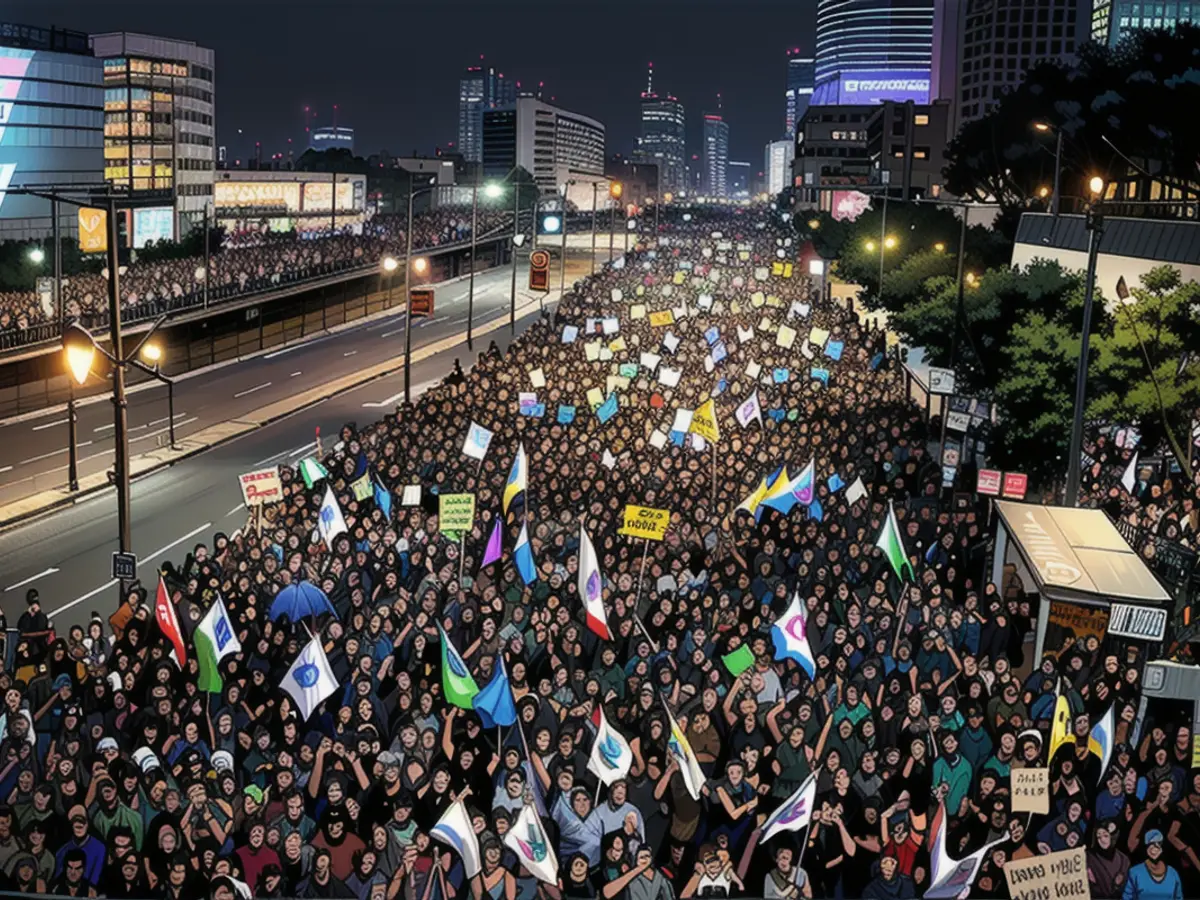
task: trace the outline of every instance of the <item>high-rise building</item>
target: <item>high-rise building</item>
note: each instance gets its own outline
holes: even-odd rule
[[[51,205],[45,200],[4,191],[31,185],[96,185],[101,182],[104,164],[103,64],[92,55],[86,33],[0,23],[0,240],[21,240],[45,237],[52,233]],[[63,236],[76,232],[76,209],[60,203],[59,221]]]
[[[550,105],[534,97],[519,97],[508,108],[484,111],[482,134],[482,162],[484,175],[503,178],[514,166],[521,166],[531,173],[539,186],[546,192],[559,192],[568,181],[603,177],[605,169],[605,129],[603,124],[591,118]]]
[[[655,162],[660,172],[659,184],[662,191],[677,191],[685,186],[686,123],[684,106],[673,96],[668,94],[660,95],[653,90],[653,67],[651,62],[649,69],[646,91],[641,94],[641,131],[633,157],[635,161]]]
[[[802,55],[798,47],[787,50],[787,62],[785,134],[794,137],[796,124],[802,119],[807,109],[813,93],[815,80],[815,62],[812,56]]]
[[[140,210],[134,221],[135,246],[156,238],[153,234],[166,231],[162,210],[172,206],[174,234],[162,233],[158,237],[179,237],[190,225],[200,223],[213,200],[215,160],[214,89],[215,53],[192,42],[134,33],[120,32],[92,35],[93,53],[103,60],[105,179],[117,190],[132,191],[132,198],[142,204],[161,195],[165,203]],[[138,236],[138,215],[146,223]]]
[[[726,168],[726,197],[730,199],[749,199],[754,175],[753,168],[750,162],[741,160],[728,160]]]
[[[478,163],[482,161],[482,141],[483,115],[485,111],[509,108],[515,101],[517,94],[517,83],[494,68],[478,65],[468,67],[459,84],[458,140],[457,149],[468,163]]]
[[[766,191],[773,197],[779,194],[790,183],[792,164],[794,158],[795,142],[791,137],[766,143],[764,157],[764,171],[766,175]]]
[[[333,125],[314,129],[310,136],[310,148],[317,151],[323,151],[333,149],[346,149],[353,155],[354,147],[354,130],[350,127]]]
[[[984,116],[997,105],[1004,94],[1018,86],[1029,69],[1048,60],[1073,60],[1080,46],[1090,40],[1092,0],[937,0],[935,23],[935,98],[948,101],[951,107],[951,134],[964,124]]]
[[[1188,22],[1200,20],[1200,2],[1196,0],[1161,0],[1157,2],[1144,2],[1140,0],[1093,0],[1091,14],[1091,37],[1098,42],[1114,46],[1129,33],[1141,29],[1172,29],[1179,22]]]
[[[927,103],[929,99],[932,63],[934,0],[818,0],[817,6],[814,105],[868,105],[888,100]]]
[[[720,114],[705,114],[703,123],[702,193],[708,197],[721,198],[728,196],[727,173],[729,150],[729,127]]]

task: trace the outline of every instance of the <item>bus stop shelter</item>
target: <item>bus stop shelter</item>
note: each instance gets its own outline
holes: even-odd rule
[[[1102,643],[1109,637],[1158,644],[1163,641],[1174,600],[1101,510],[1057,507],[997,500],[995,506],[999,518],[991,572],[993,582],[1001,585],[1005,565],[1013,564],[1028,589],[1031,585],[1040,597],[1036,613],[1035,666],[1047,648],[1056,649],[1065,638],[1095,635]]]

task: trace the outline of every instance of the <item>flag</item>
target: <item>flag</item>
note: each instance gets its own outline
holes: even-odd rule
[[[318,527],[322,540],[331,551],[333,547],[333,541],[340,534],[348,533],[348,529],[336,498],[331,488],[327,485],[325,495],[320,506],[318,520]]]
[[[1050,765],[1059,747],[1068,742],[1074,743],[1074,737],[1071,731],[1071,715],[1069,702],[1065,696],[1059,693],[1056,700],[1051,728],[1047,765]]]
[[[1107,712],[1101,720],[1093,726],[1088,740],[1089,751],[1101,758],[1100,775],[1100,783],[1102,783],[1110,760],[1114,743],[1115,723],[1115,704],[1110,706]]]
[[[946,817],[944,805],[940,800],[938,808],[934,815],[930,833],[931,877],[930,885],[923,895],[926,900],[947,900],[967,896],[982,863],[993,847],[1010,839],[1007,833],[987,844],[957,862],[950,857],[946,849]]]
[[[184,668],[187,662],[186,650],[175,609],[171,601],[160,573],[155,604],[155,618],[163,634],[172,644],[174,657],[180,669]]]
[[[538,580],[536,567],[528,537],[526,523],[523,524],[514,549],[514,560],[519,574],[526,587]]]
[[[774,660],[792,659],[804,670],[811,681],[815,678],[816,663],[807,634],[807,609],[797,591],[790,606],[772,626],[771,632],[776,651]]]
[[[366,499],[372,495],[372,485],[369,473],[364,473],[362,476],[350,484],[351,491],[356,501],[361,501]]]
[[[815,497],[815,461],[811,460],[795,481],[792,487],[792,491],[798,503],[805,505],[811,505]]]
[[[472,421],[469,426],[462,450],[463,455],[482,461],[486,456],[491,441],[493,437],[493,432],[486,428]]]
[[[883,551],[897,576],[903,581],[905,569],[909,578],[915,581],[915,576],[904,547],[902,536],[897,523],[892,505],[890,503],[887,518],[875,545]]]
[[[735,679],[754,665],[754,656],[748,644],[742,644],[739,648],[721,657],[721,662]]]
[[[668,754],[677,761],[685,787],[694,800],[699,800],[702,786],[707,782],[698,761],[683,732],[672,714],[668,711],[670,730],[667,743]]]
[[[861,499],[867,496],[867,491],[860,475],[850,486],[847,490],[846,494],[846,498],[848,505],[852,506]]]
[[[473,707],[478,714],[485,728],[489,729],[499,726],[509,727],[516,721],[517,715],[510,685],[504,666],[502,654],[497,654],[498,669],[486,686],[477,692],[472,701]]]
[[[324,466],[316,459],[311,457],[306,457],[300,461],[298,466],[300,475],[303,479],[307,489],[311,490],[316,482],[328,478],[328,473]]]
[[[236,636],[221,596],[218,594],[215,601],[199,623],[193,636],[197,652],[199,667],[198,688],[209,693],[218,693],[222,691],[223,683],[218,667],[221,659],[228,655],[241,652],[241,644]]]
[[[809,516],[819,522],[823,520],[823,507],[819,500],[814,498],[808,507]]]
[[[499,560],[502,556],[502,525],[501,518],[497,517],[495,521],[492,533],[486,546],[484,556],[481,563],[480,568],[484,568]]]
[[[539,880],[557,887],[558,866],[556,857],[544,828],[537,814],[528,805],[521,809],[517,819],[505,833],[504,842],[517,856],[522,866]]]
[[[337,691],[339,685],[332,671],[325,653],[318,639],[314,637],[301,652],[281,681],[280,687],[288,692],[295,701],[301,715],[301,720],[306,721],[321,702]]]
[[[443,692],[447,701],[460,708],[470,710],[474,708],[473,701],[479,690],[463,659],[439,623],[438,627],[441,643],[441,661]]]
[[[383,512],[386,520],[391,521],[392,497],[390,491],[385,488],[377,480],[374,485],[374,501],[378,509]]]
[[[762,479],[759,484],[751,494],[737,507],[735,511],[746,511],[758,518],[760,505],[763,498],[766,494],[768,487],[767,479]]]
[[[716,443],[721,439],[715,409],[715,401],[709,398],[694,411],[689,431],[698,435],[706,441]]]
[[[611,640],[612,636],[607,624],[602,595],[602,582],[595,550],[585,530],[581,524],[580,559],[578,573],[578,592],[585,609],[586,623],[589,629],[603,639]]]
[[[430,836],[452,847],[459,855],[468,878],[474,878],[481,870],[481,857],[479,843],[465,806],[462,800],[455,800],[446,810],[430,832]]]
[[[592,748],[587,768],[592,772],[607,786],[626,777],[634,760],[630,746],[624,737],[608,723],[602,707],[598,703],[597,710],[599,717],[598,729]]]
[[[810,775],[787,801],[775,810],[762,826],[760,842],[765,842],[778,833],[786,831],[798,831],[809,825],[814,810],[817,786],[815,773]]]
[[[1121,482],[1128,494],[1133,495],[1137,482],[1138,452],[1135,450],[1134,454],[1122,477]]]
[[[762,417],[762,412],[757,389],[752,392],[749,398],[740,405],[736,411],[736,417],[741,427],[747,428],[752,421],[757,420],[761,428],[763,424]]]
[[[788,514],[795,505],[797,501],[793,488],[793,482],[788,477],[785,465],[778,470],[776,475],[768,485],[767,489],[760,502],[760,507],[768,507],[777,511],[784,515]]]
[[[502,499],[503,514],[507,515],[510,506],[517,496],[523,494],[526,489],[527,471],[527,463],[523,444],[521,444],[515,457],[503,492]]]

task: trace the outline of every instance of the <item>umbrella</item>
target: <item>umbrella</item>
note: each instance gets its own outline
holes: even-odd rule
[[[335,610],[324,592],[308,581],[301,581],[282,589],[274,599],[269,612],[269,618],[274,621],[285,615],[294,622],[309,616],[315,617],[325,613],[336,615]]]

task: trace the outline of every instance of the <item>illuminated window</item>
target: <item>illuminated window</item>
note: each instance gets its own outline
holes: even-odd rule
[[[914,124],[917,126],[925,126],[929,124],[929,116],[925,114],[916,114],[914,117]]]

